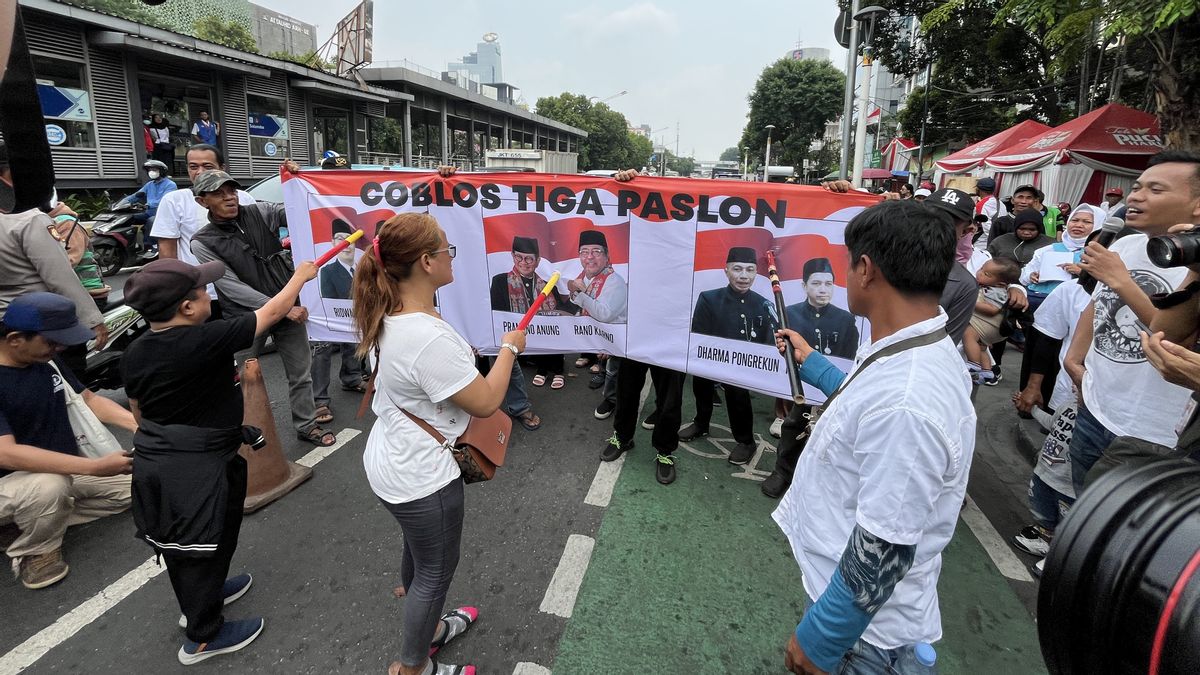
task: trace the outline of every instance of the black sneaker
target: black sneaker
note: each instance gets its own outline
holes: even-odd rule
[[[656,467],[656,480],[661,484],[668,485],[674,482],[676,478],[676,472],[673,455],[657,454],[655,459]]]
[[[728,463],[736,465],[744,465],[748,463],[753,456],[756,449],[754,444],[739,443],[735,445],[728,458]]]
[[[594,410],[594,416],[596,419],[603,420],[611,416],[615,409],[615,403],[606,399]]]
[[[589,381],[588,386],[591,389],[598,389],[604,386],[605,381],[605,377],[604,373],[600,373],[596,374],[592,374]]]
[[[790,484],[781,474],[773,473],[761,483],[761,491],[766,496],[775,499],[779,499],[787,490]]]
[[[688,442],[696,439],[702,437],[710,435],[708,428],[702,429],[694,422],[693,422],[678,431],[678,437],[680,441]]]
[[[656,409],[646,418],[641,423],[642,428],[649,430],[653,430],[657,424],[660,414],[658,410]]]
[[[600,457],[602,461],[610,462],[616,460],[625,452],[635,447],[633,441],[625,442],[621,442],[615,433],[605,442]]]
[[[993,366],[992,371],[993,377],[990,379],[983,382],[984,386],[994,387],[1000,383],[1003,379],[1003,375],[999,366]]]

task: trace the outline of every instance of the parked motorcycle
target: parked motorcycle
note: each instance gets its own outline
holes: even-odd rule
[[[149,324],[139,312],[122,302],[104,312],[104,322],[109,332],[109,339],[102,349],[96,350],[89,347],[83,379],[83,384],[94,392],[103,389],[118,389],[124,386],[120,368],[123,353],[136,338],[149,330]]]
[[[96,216],[92,229],[92,248],[102,276],[108,277],[117,274],[123,267],[143,265],[157,258],[146,245],[145,204],[136,200],[133,194],[113,204],[109,209]]]

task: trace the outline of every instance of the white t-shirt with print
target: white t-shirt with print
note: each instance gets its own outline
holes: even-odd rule
[[[384,501],[394,504],[406,503],[430,495],[460,477],[460,471],[451,453],[403,413],[400,408],[426,421],[452,443],[465,431],[471,416],[449,400],[479,377],[471,347],[449,324],[424,312],[385,317],[380,344],[380,361],[372,407],[377,417],[367,441],[363,462],[371,489]]]
[[[1055,287],[1038,308],[1034,316],[1034,327],[1043,334],[1062,341],[1059,357],[1060,365],[1064,362],[1079,319],[1090,300],[1089,294],[1073,279],[1064,282]],[[1060,406],[1075,400],[1072,381],[1065,368],[1060,368],[1055,383],[1051,399],[1047,404],[1049,408],[1057,410]]]
[[[1092,295],[1095,311],[1093,341],[1086,356],[1083,389],[1085,406],[1108,431],[1119,436],[1129,436],[1174,448],[1177,438],[1175,430],[1192,392],[1182,387],[1166,382],[1146,358],[1141,345],[1140,332],[1149,330],[1111,288],[1101,282]],[[1146,254],[1147,234],[1136,234],[1117,240],[1109,249],[1119,254],[1136,283],[1148,295],[1171,292],[1180,286],[1188,271],[1186,267],[1162,268],[1153,264]]]

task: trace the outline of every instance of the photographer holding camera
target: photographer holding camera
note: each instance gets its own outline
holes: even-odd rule
[[[1164,268],[1152,262],[1147,248],[1151,237],[1165,236],[1173,225],[1200,219],[1200,153],[1169,150],[1155,155],[1133,186],[1128,199],[1126,224],[1139,231],[1105,248],[1093,241],[1086,249],[1079,266],[1100,282],[1082,315],[1064,365],[1081,393],[1081,403],[1070,446],[1073,484],[1077,495],[1100,474],[1128,458],[1168,455],[1176,445],[1180,429],[1178,423],[1188,405],[1190,390],[1164,380],[1148,358],[1141,336],[1146,327],[1160,320],[1151,296],[1169,293],[1195,274],[1181,267]],[[1088,473],[1104,454],[1106,458],[1097,471]]]

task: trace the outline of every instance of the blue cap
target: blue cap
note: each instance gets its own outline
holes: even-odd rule
[[[18,297],[10,303],[2,319],[6,327],[12,330],[37,333],[58,344],[69,346],[83,344],[95,337],[94,330],[81,325],[78,320],[74,303],[62,295],[46,292],[31,292]]]

